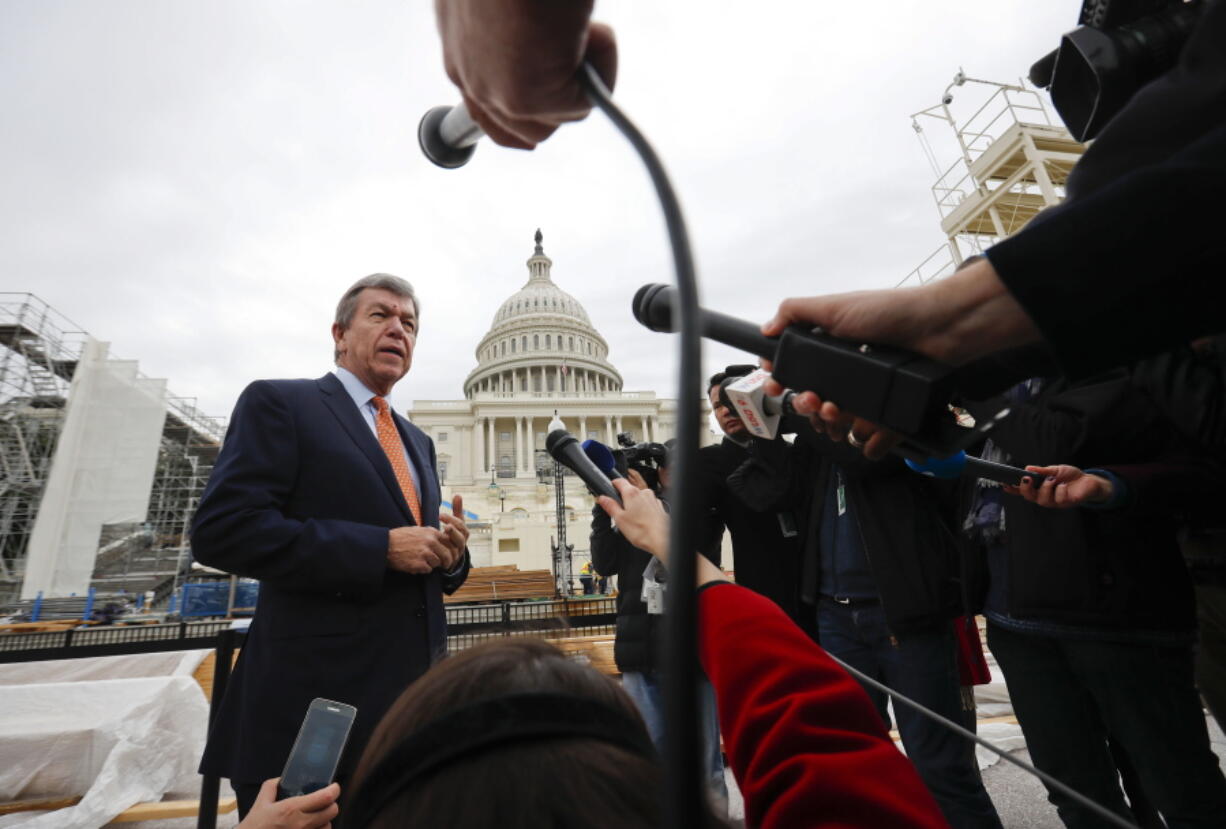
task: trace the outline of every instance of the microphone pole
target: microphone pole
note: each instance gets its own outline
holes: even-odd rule
[[[692,480],[697,473],[700,420],[701,347],[697,282],[688,236],[680,205],[660,160],[643,135],[618,108],[597,72],[587,62],[580,66],[579,79],[592,103],[603,111],[635,149],[648,170],[662,208],[670,240],[677,285],[671,315],[673,328],[679,335],[679,366],[675,487],[671,491],[670,555],[670,581],[675,587],[667,592],[665,622],[665,822],[672,827],[706,827],[707,808],[702,771],[697,687],[696,564],[699,509],[698,490]],[[468,162],[482,133],[462,106],[452,108],[442,107],[428,112],[419,126],[419,141],[427,158],[441,167],[456,168]]]

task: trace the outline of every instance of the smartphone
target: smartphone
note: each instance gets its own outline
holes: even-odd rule
[[[332,782],[356,714],[356,707],[322,698],[316,698],[310,704],[283,771],[278,787],[278,800],[305,794],[324,788]]]

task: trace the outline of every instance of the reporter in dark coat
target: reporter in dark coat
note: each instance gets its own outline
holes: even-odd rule
[[[236,404],[225,442],[192,524],[192,553],[201,563],[261,581],[260,600],[246,641],[209,736],[200,771],[230,778],[245,814],[263,780],[279,776],[311,699],[322,697],[354,705],[359,710],[337,775],[341,780],[351,771],[375,725],[396,697],[447,648],[442,594],[462,585],[469,567],[461,502],[453,501],[455,516],[441,515],[435,452],[428,436],[388,407],[385,397],[410,366],[417,333],[417,301],[407,281],[381,273],[360,280],[341,299],[333,329],[337,370],[316,380],[272,380],[252,382]]]
[[[988,620],[988,644],[1002,670],[1033,761],[1041,769],[1121,816],[1130,817],[1121,792],[1116,762],[1106,750],[1108,737],[1122,747],[1136,770],[1141,786],[1170,827],[1220,826],[1226,807],[1226,782],[1211,748],[1193,678],[1193,651],[1196,624],[1192,585],[1179,552],[1174,513],[1152,499],[1145,509],[1051,511],[981,481],[967,491],[964,528],[985,552],[988,574],[983,611]],[[1155,470],[1180,438],[1160,407],[1122,370],[1075,383],[1059,379],[1030,380],[1011,391],[1007,398],[965,405],[976,418],[987,417],[1007,401],[1012,413],[992,430],[984,456],[1011,464],[1066,464],[1081,467],[1148,465]],[[1057,790],[1049,790],[1049,798],[1068,827],[1099,826],[1098,818]],[[1186,464],[1175,476],[1200,475]]]

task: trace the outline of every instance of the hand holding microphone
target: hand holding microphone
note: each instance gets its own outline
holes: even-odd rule
[[[599,468],[587,454],[573,435],[563,429],[556,429],[549,433],[546,439],[546,450],[555,460],[575,472],[593,493],[598,496],[604,496],[620,502],[620,498],[608,475]]]
[[[529,150],[552,134],[560,124],[585,118],[592,107],[578,76],[581,63],[589,63],[611,90],[616,76],[617,52],[614,34],[608,26],[590,21],[593,2],[582,0],[560,4],[538,0],[437,0],[436,13],[443,46],[445,71],[462,93],[463,103],[454,108],[440,107],[428,112],[418,131],[424,154],[441,167],[459,167],[471,157],[473,145],[484,133],[500,145]]]

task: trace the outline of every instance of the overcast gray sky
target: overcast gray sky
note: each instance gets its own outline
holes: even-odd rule
[[[0,290],[33,292],[181,395],[196,397],[207,414],[227,415],[243,385],[257,377],[318,376],[330,367],[329,323],[338,296],[356,277],[383,270],[410,278],[423,300],[422,329],[412,371],[393,396],[401,409],[416,399],[458,398],[476,346],[501,302],[524,283],[535,228],[542,228],[556,283],[580,300],[611,345],[610,357],[631,389],[673,395],[675,363],[670,338],[641,329],[629,313],[630,298],[640,283],[673,280],[664,226],[649,181],[629,146],[599,114],[563,129],[533,154],[483,144],[468,167],[457,171],[436,170],[416,150],[415,125],[426,108],[458,99],[443,70],[428,0],[352,0],[343,3],[258,0],[0,0]],[[784,0],[768,3],[663,0],[597,4],[596,17],[616,27],[622,58],[616,98],[657,147],[675,182],[689,223],[705,305],[754,320],[768,319],[782,297],[894,285],[943,240],[929,187],[935,179],[906,116],[937,102],[960,65],[974,77],[1016,82],[1077,18],[1074,0],[939,0],[875,3]],[[743,359],[729,348],[706,347],[709,368]],[[934,120],[927,129],[939,151],[947,137]],[[968,85],[954,106],[983,98]]]

